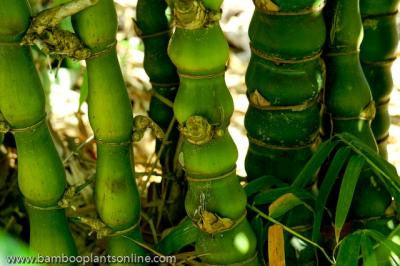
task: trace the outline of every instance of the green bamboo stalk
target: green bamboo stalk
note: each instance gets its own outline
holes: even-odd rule
[[[135,23],[137,33],[143,41],[145,47],[144,68],[150,79],[155,96],[152,96],[150,103],[149,114],[150,118],[154,121],[166,132],[173,117],[173,112],[172,107],[163,102],[160,96],[173,102],[176,94],[179,83],[179,79],[175,67],[169,58],[167,53],[167,49],[170,38],[170,26],[166,15],[167,3],[163,0],[139,0],[136,7],[136,19]],[[179,137],[179,131],[175,125],[166,143],[160,159],[164,176],[171,176],[174,180],[163,179],[161,184],[156,187],[159,194],[167,193],[163,202],[168,202],[162,212],[168,218],[168,222],[174,225],[182,219],[185,214],[183,208],[184,197],[181,173],[180,169],[176,169],[175,154]],[[159,151],[163,141],[157,140],[156,145],[156,150]],[[157,223],[161,224],[160,218],[157,218]]]
[[[390,119],[388,108],[390,100],[390,96],[393,86],[393,81],[391,73],[391,67],[395,58],[395,53],[397,48],[398,40],[397,24],[396,21],[398,0],[393,0],[385,1],[377,5],[376,1],[366,0],[360,0],[361,14],[363,18],[364,38],[361,45],[360,58],[364,72],[369,84],[376,107],[376,114],[372,124],[372,129],[377,142],[380,154],[387,159],[387,140],[389,135]]]
[[[225,65],[228,59],[228,46],[218,22],[220,17],[220,6],[223,1],[179,0],[172,0],[168,2],[173,11],[176,26],[176,30],[172,36],[168,51],[170,58],[177,68],[180,78],[180,84],[174,104],[174,113],[179,123],[184,139],[181,152],[179,156],[180,162],[186,173],[189,188],[187,194],[185,202],[186,211],[189,217],[198,227],[200,233],[195,245],[196,253],[201,256],[203,262],[209,264],[222,264],[243,263],[240,265],[258,265],[256,254],[256,238],[246,218],[246,197],[243,189],[235,172],[235,166],[238,154],[236,147],[227,129],[233,110],[233,102],[224,80]]]
[[[252,54],[246,76],[247,93],[250,103],[245,119],[245,124],[248,134],[250,145],[246,160],[246,171],[250,180],[265,175],[271,175],[289,182],[295,178],[312,154],[318,144],[320,123],[320,110],[319,97],[325,81],[325,71],[324,64],[320,57],[320,53],[325,40],[325,27],[322,15],[322,9],[324,2],[319,0],[307,1],[278,1],[254,0],[256,8],[250,25],[249,32]]]
[[[72,20],[74,29],[80,38],[92,52],[92,56],[86,60],[89,82],[89,93],[88,98],[89,118],[95,137],[97,145],[97,165],[95,191],[95,199],[98,213],[102,221],[115,232],[107,238],[107,249],[109,254],[115,256],[120,255],[143,254],[144,250],[129,238],[141,241],[139,222],[140,214],[140,199],[134,176],[132,149],[133,119],[130,101],[128,95],[117,57],[116,50],[117,17],[113,0],[100,0],[97,4],[73,16]]]
[[[335,0],[328,3],[327,14],[327,21],[330,30],[326,56],[327,70],[327,86],[325,92],[325,103],[327,112],[331,126],[330,130],[331,134],[344,132],[348,132],[359,138],[366,144],[377,151],[377,147],[371,127],[371,120],[374,118],[375,108],[370,89],[362,69],[359,58],[359,50],[363,35],[363,31],[359,5],[359,0]],[[392,198],[376,177],[373,176],[369,169],[364,169],[360,177],[355,194],[351,212],[351,216],[359,218],[376,217],[384,215],[386,207],[390,204]],[[374,202],[374,207],[365,203],[367,199]]]
[[[28,211],[30,223],[30,246],[41,255],[54,256],[63,254],[67,256],[77,255],[77,251],[71,234],[69,230],[64,211],[58,205],[58,201],[62,198],[66,185],[65,174],[62,163],[53,143],[47,123],[45,108],[45,98],[42,86],[32,58],[30,48],[20,45],[21,40],[30,23],[31,10],[27,0],[12,1],[0,0],[0,108],[15,137],[18,154],[18,183],[25,200],[25,205]]]
[[[251,57],[246,76],[247,94],[250,104],[245,117],[245,124],[250,144],[245,163],[248,178],[252,180],[265,175],[271,175],[285,182],[292,182],[312,155],[319,143],[321,104],[320,106],[321,92],[325,85],[325,65],[320,56],[325,41],[326,31],[322,13],[325,2],[321,0],[297,1],[283,1],[253,0],[256,8],[250,24],[249,30]],[[306,236],[311,236],[312,213],[303,206],[299,206],[289,213],[284,223],[289,227],[306,228],[300,232]],[[304,263],[315,264],[315,250],[311,247],[300,250],[293,249],[288,238],[286,243],[286,263],[291,264],[300,264]]]

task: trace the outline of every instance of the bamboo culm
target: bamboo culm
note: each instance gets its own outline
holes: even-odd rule
[[[237,263],[244,265],[258,265],[256,253],[256,238],[246,217],[246,196],[235,172],[238,153],[235,145],[227,129],[233,110],[233,102],[225,83],[224,78],[225,66],[228,59],[228,44],[219,25],[220,9],[222,1],[180,0],[167,1],[173,11],[176,30],[172,36],[168,51],[169,56],[177,68],[180,78],[180,84],[174,104],[174,114],[179,123],[184,140],[179,160],[186,173],[188,188],[185,203],[186,212],[199,229],[200,233],[195,245],[195,250],[204,263],[223,265]]]
[[[136,29],[137,33],[144,43],[144,68],[150,79],[153,91],[159,95],[173,102],[179,85],[179,78],[175,67],[168,56],[167,51],[171,31],[168,19],[166,15],[167,4],[164,0],[139,0],[136,7]],[[160,161],[163,171],[163,175],[172,177],[175,180],[165,179],[159,184],[154,184],[158,193],[161,194],[160,188],[167,188],[166,202],[168,202],[164,214],[172,225],[176,225],[185,215],[183,203],[184,203],[184,192],[185,188],[182,179],[183,175],[181,169],[177,169],[176,160],[176,154],[177,144],[179,140],[179,131],[175,124],[170,134],[164,142],[165,147],[160,157]],[[169,106],[162,102],[159,98],[152,96],[149,109],[149,117],[154,121],[166,132],[173,117],[173,109]],[[156,151],[159,151],[162,144],[162,140],[157,140],[156,145]]]
[[[255,179],[262,176],[270,175],[289,183],[294,179],[312,155],[320,140],[321,112],[321,94],[325,84],[325,65],[320,56],[326,37],[326,30],[322,12],[325,3],[321,0],[297,1],[276,1],[254,0],[255,8],[249,29],[251,56],[246,75],[247,94],[250,104],[245,117],[245,124],[250,144],[246,158],[245,165],[249,180]],[[313,264],[315,260],[315,252],[311,247],[300,250],[292,247],[290,241],[286,241],[287,265],[307,263]],[[306,226],[312,223],[312,213],[303,206],[299,206],[292,211],[286,219],[285,224],[292,227]],[[311,234],[310,229],[301,233],[307,236]]]
[[[117,57],[116,50],[117,17],[113,0],[99,0],[97,4],[73,16],[72,21],[74,29],[78,36],[93,53],[91,57],[86,60],[88,75],[89,92],[88,97],[89,119],[97,142],[97,156],[95,194],[96,207],[101,220],[117,234],[107,237],[107,250],[110,255],[119,256],[128,256],[132,254],[143,255],[144,251],[135,241],[142,242],[139,223],[140,217],[140,199],[134,176],[132,143],[133,125],[133,116],[130,102]]]
[[[288,182],[292,181],[310,157],[318,142],[320,123],[320,96],[325,80],[325,70],[324,65],[319,55],[325,40],[325,27],[322,15],[323,2],[318,0],[310,1],[293,1],[289,3],[282,1],[273,1],[277,4],[267,4],[271,1],[255,0],[256,9],[250,24],[249,33],[252,53],[246,76],[247,93],[250,103],[245,119],[245,124],[248,134],[250,145],[246,160],[246,171],[250,180],[269,174]]]
[[[371,122],[374,116],[375,108],[370,89],[361,66],[359,56],[359,50],[363,34],[362,20],[360,15],[359,0],[336,0],[328,2],[326,20],[330,31],[328,36],[330,36],[327,46],[326,60],[327,66],[327,85],[324,96],[327,113],[330,121],[325,125],[331,125],[328,131],[332,134],[344,132],[349,132],[362,140],[374,150],[378,151],[377,145],[371,127]],[[365,168],[361,174],[353,200],[351,214],[351,218],[359,218],[380,217],[384,214],[391,201],[391,197],[381,183],[368,168]],[[368,201],[374,204],[365,204]]]
[[[395,54],[398,42],[398,36],[396,20],[397,12],[398,0],[388,0],[378,4],[374,1],[368,0],[360,0],[360,6],[364,31],[364,36],[360,52],[360,58],[363,70],[369,84],[376,107],[376,115],[372,122],[372,129],[377,142],[380,154],[387,159],[387,140],[389,136],[390,118],[388,108],[390,100],[390,96],[393,86],[393,81],[391,71],[391,67],[395,59]]]
[[[54,145],[47,123],[45,108],[45,98],[41,82],[35,68],[30,48],[19,44],[30,23],[31,11],[28,1],[23,0],[17,1],[0,0],[0,107],[5,119],[10,126],[16,140],[18,156],[18,183],[24,198],[30,222],[30,244],[33,250],[44,256],[54,256],[62,254],[69,256],[77,255],[77,251],[71,234],[69,230],[64,210],[57,205],[63,196],[66,186],[65,174],[63,165]]]

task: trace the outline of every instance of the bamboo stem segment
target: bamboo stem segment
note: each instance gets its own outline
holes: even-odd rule
[[[180,126],[184,140],[179,158],[179,162],[185,170],[189,187],[185,202],[186,212],[199,229],[200,233],[195,245],[196,253],[200,255],[203,262],[209,264],[225,265],[229,264],[236,265],[258,265],[256,254],[256,239],[248,221],[245,217],[246,197],[234,170],[238,153],[235,145],[227,130],[230,118],[233,112],[233,102],[225,83],[224,77],[225,65],[228,59],[228,46],[218,22],[220,5],[211,7],[209,1],[195,0],[175,0],[169,2],[177,27],[172,37],[168,50],[168,54],[178,70],[180,77],[180,84],[174,104],[174,112]]]
[[[15,137],[18,155],[18,183],[25,200],[30,222],[30,243],[33,250],[44,256],[58,256],[62,254],[69,256],[78,255],[65,215],[64,210],[58,206],[58,202],[63,196],[66,185],[65,174],[63,165],[54,145],[46,120],[44,92],[37,72],[35,68],[30,48],[19,45],[23,34],[27,29],[30,23],[30,8],[27,0],[15,1],[0,0],[0,108]],[[12,43],[17,45],[8,45]]]
[[[134,254],[141,255],[145,253],[142,247],[133,242],[129,238],[141,241],[140,227],[136,226],[140,218],[140,199],[134,176],[132,147],[133,119],[130,102],[118,61],[115,47],[117,27],[117,17],[113,0],[99,0],[97,4],[73,16],[72,20],[74,28],[79,37],[97,56],[86,59],[89,81],[89,93],[88,98],[89,118],[95,137],[97,145],[97,156],[95,193],[96,207],[101,220],[114,231],[124,231],[130,228],[133,229],[122,235],[112,235],[107,238],[107,250],[110,255],[121,256]]]
[[[393,81],[391,71],[391,67],[394,60],[398,42],[398,38],[397,25],[396,21],[398,0],[392,0],[383,2],[378,6],[374,1],[368,0],[360,0],[360,6],[364,30],[364,37],[360,51],[360,58],[363,70],[369,84],[373,98],[376,104],[376,115],[372,122],[372,129],[378,145],[380,155],[387,159],[387,152],[386,147],[389,134],[390,118],[388,110],[388,106],[390,101],[390,96],[393,86]]]

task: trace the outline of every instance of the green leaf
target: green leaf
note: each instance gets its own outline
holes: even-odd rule
[[[306,203],[291,193],[286,193],[274,201],[269,207],[269,214],[272,218],[276,218],[280,217],[296,207],[302,205],[308,206]]]
[[[364,229],[363,232],[364,233],[375,240],[379,243],[384,247],[385,247],[392,252],[398,257],[400,257],[400,246],[394,242],[393,243],[392,238],[388,238],[378,231],[370,229]]]
[[[366,266],[378,266],[377,261],[374,250],[374,248],[373,244],[371,240],[366,234],[362,234],[361,241],[361,250],[363,261],[363,265]]]
[[[79,105],[78,109],[80,112],[82,104],[87,100],[89,90],[88,81],[88,74],[86,69],[83,78],[83,83],[80,89],[80,92]]]
[[[358,266],[358,261],[360,252],[361,238],[361,234],[358,232],[351,234],[346,237],[341,241],[339,250],[338,255],[336,261],[336,266]]]
[[[340,235],[341,230],[344,224],[348,214],[351,204],[354,192],[362,169],[365,162],[364,158],[358,155],[352,155],[350,159],[345,171],[341,185],[339,193],[338,201],[336,209],[335,220],[335,233],[336,241],[338,242]]]
[[[330,164],[326,174],[321,185],[318,196],[316,200],[314,220],[313,226],[312,239],[314,241],[318,240],[320,235],[320,230],[324,211],[326,203],[337,178],[347,159],[350,154],[351,150],[346,147],[341,147],[336,153]]]
[[[174,254],[179,251],[184,247],[193,243],[197,240],[198,235],[199,231],[190,219],[186,216],[176,227],[172,228],[170,232],[163,238],[159,242],[156,247],[156,250],[163,254],[168,255]]]
[[[385,185],[386,187],[396,199],[396,201],[400,203],[400,180],[395,167],[388,162],[376,153],[376,151],[372,149],[360,140],[352,135],[348,133],[342,133],[342,134],[335,135],[342,141],[350,147],[358,154],[363,157],[366,161],[372,168],[374,172],[378,174],[378,176]]]
[[[259,259],[260,259],[264,262],[266,261],[265,254],[264,256],[266,246],[267,238],[267,228],[268,228],[264,223],[262,218],[258,215],[256,215],[251,221],[251,225],[256,236],[257,240],[257,246]],[[266,265],[265,263],[262,265]]]
[[[287,186],[287,184],[272,176],[262,176],[248,183],[246,187],[244,188],[247,195],[247,197],[249,197],[265,189],[269,188],[273,186],[279,186],[277,187]]]
[[[298,175],[292,184],[293,187],[303,187],[307,185],[312,179],[317,171],[328,157],[334,149],[339,143],[340,142],[336,141],[329,140],[325,142],[324,142],[320,145],[319,146],[317,150],[312,157],[307,163],[300,173]]]
[[[300,188],[291,187],[287,186],[289,187],[278,188],[263,192],[254,197],[254,204],[256,205],[260,205],[269,204],[273,202],[278,198],[283,195],[287,193],[291,193],[295,195],[299,198],[303,200],[308,199],[314,199],[314,197],[310,192]]]

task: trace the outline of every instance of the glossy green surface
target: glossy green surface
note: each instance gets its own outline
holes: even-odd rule
[[[224,73],[229,53],[228,44],[218,23],[191,30],[177,27],[171,39],[168,49],[168,54],[180,73],[180,84],[174,104],[174,114],[181,126],[185,126],[188,119],[194,116],[199,116],[206,120],[212,127],[213,134],[211,140],[206,143],[194,144],[184,139],[179,156],[179,161],[188,178],[188,190],[185,200],[185,208],[189,217],[197,224],[201,218],[204,210],[219,217],[235,220],[240,218],[245,212],[247,202],[245,193],[235,172],[235,166],[238,155],[238,151],[227,129],[234,109],[233,101],[224,79]],[[237,227],[221,232],[217,230],[213,233],[201,231],[201,235],[195,245],[196,253],[205,264],[225,264],[239,263],[246,260],[254,255],[256,251],[256,239],[248,222],[245,218]],[[203,0],[203,2],[207,8],[217,10],[222,1]],[[217,128],[219,133],[223,132],[222,136],[215,134]]]
[[[327,84],[325,92],[325,104],[328,112],[337,117],[357,117],[371,101],[372,97],[368,83],[365,77],[359,61],[359,57],[357,53],[350,55],[346,55],[330,56],[326,58],[327,72]]]
[[[233,140],[227,131],[225,131],[224,136],[213,138],[209,143],[201,145],[196,145],[186,141],[183,143],[181,152],[179,156],[180,162],[188,175],[200,178],[206,178],[210,176],[223,174],[229,171],[234,167],[238,157],[237,149]]]
[[[360,7],[362,16],[379,15],[393,13],[397,11],[399,0],[382,0],[378,1],[374,0],[360,0]]]
[[[21,33],[26,31],[30,23],[30,9],[28,1],[21,0],[15,1],[0,0],[0,109],[4,117],[13,129],[18,153],[18,183],[23,196],[26,200],[30,225],[30,244],[34,251],[42,255],[76,255],[77,251],[68,226],[64,211],[60,209],[52,210],[63,196],[66,185],[64,168],[53,142],[45,116],[45,98],[42,85],[34,64],[29,47],[21,47],[18,42],[22,39]],[[13,41],[14,43],[5,43],[5,41]]]
[[[77,256],[77,251],[73,239],[69,231],[67,220],[63,209],[51,210],[40,210],[26,205],[26,206],[30,220],[30,244],[32,249],[43,256],[59,256],[63,255],[68,256]],[[63,264],[51,264],[54,265],[75,265],[73,264]]]
[[[127,145],[121,146],[98,143],[98,156],[97,165],[95,195],[96,203],[99,215],[106,224],[114,229],[120,230],[129,228],[139,219],[140,213],[140,203],[139,196],[132,171],[133,167],[132,149],[131,145]]]
[[[133,117],[131,109],[131,105],[120,68],[115,49],[95,58],[87,60],[87,66],[89,81],[89,90],[88,99],[89,117],[90,123],[97,139],[112,142],[126,141],[130,139],[132,132]]]
[[[184,123],[190,116],[197,115],[205,117],[212,124],[226,126],[229,124],[234,108],[232,98],[225,83],[224,76],[219,76],[219,77],[199,79],[181,78],[180,86],[174,103],[174,110],[175,116],[180,123]]]
[[[310,143],[314,140],[318,134],[320,123],[320,109],[319,104],[316,103],[303,111],[267,111],[258,109],[250,106],[247,112],[244,123],[249,136],[265,143],[283,146],[291,146],[302,145]]]
[[[385,102],[389,100],[393,87],[393,81],[391,71],[392,61],[382,64],[370,64],[362,63],[362,68],[369,85],[370,85],[372,96],[376,103]]]
[[[301,171],[308,160],[312,156],[313,150],[311,147],[306,147],[301,149],[289,150],[283,150],[267,148],[258,146],[255,144],[250,144],[245,161],[245,168],[247,173],[247,177],[249,180],[253,180],[259,177],[266,175],[278,176],[284,182],[290,182],[294,180],[299,172]]]
[[[254,256],[254,251],[256,247],[256,238],[248,221],[244,220],[233,229],[229,231],[219,234],[211,235],[203,233],[199,235],[199,238],[195,246],[197,254],[207,254],[202,258],[210,264],[224,265],[247,260]],[[250,263],[242,264],[248,266],[258,265],[257,261]]]
[[[279,64],[263,59],[253,53],[246,73],[247,94],[252,93],[257,90],[272,106],[283,106],[298,105],[315,98],[321,92],[324,85],[325,77],[325,67],[323,62],[320,58],[302,63],[294,64]]]
[[[363,20],[364,36],[360,50],[360,55],[361,61],[372,62],[377,61],[381,61],[394,58],[397,49],[397,45],[399,40],[397,29],[396,17],[397,13],[392,15],[366,18]]]
[[[117,18],[113,0],[100,0],[97,4],[75,15],[72,20],[74,29],[87,46],[99,52],[95,57],[86,60],[89,80],[89,93],[88,97],[89,119],[97,141],[97,156],[96,175],[95,198],[97,210],[103,222],[114,230],[126,230],[137,224],[140,217],[140,199],[134,177],[132,149],[131,141],[133,130],[133,117],[129,98],[119,64],[115,48],[111,47],[115,42],[117,27]],[[123,235],[109,238],[107,242],[107,252],[111,255],[120,255],[143,254],[143,249],[131,243],[125,239],[130,235],[141,241],[140,232],[136,233],[129,232]],[[119,265],[114,262],[110,265]]]
[[[357,51],[359,48],[363,38],[363,29],[359,6],[359,0],[349,0],[345,1],[341,0],[332,0],[327,2],[327,6],[325,7],[326,19],[328,29],[328,37],[327,41],[328,53],[345,53]]]
[[[63,196],[66,185],[64,169],[63,165],[54,146],[49,130],[45,122],[35,129],[30,131],[14,133],[17,146],[18,158],[18,183],[21,191],[25,198],[31,203],[40,206],[52,206],[57,205],[58,200]]]
[[[256,10],[250,23],[249,32],[251,43],[254,47],[270,56],[287,59],[299,59],[311,56],[319,52],[324,44],[326,36],[325,23],[321,12],[304,15],[293,15],[289,16],[269,15]]]
[[[107,0],[99,0],[97,4],[77,14],[72,17],[72,21],[75,32],[79,35],[79,37],[87,46],[93,50],[98,51],[102,51],[106,47],[114,43],[118,27],[117,15],[115,9],[113,1]]]
[[[24,0],[12,1],[16,3],[12,3],[11,5],[9,0],[0,0],[0,41],[18,41],[21,39],[22,35],[27,29],[30,24],[30,18],[31,12],[28,0]]]
[[[220,27],[218,24],[205,28],[201,28],[193,30],[188,30],[177,28],[171,38],[170,44],[168,48],[168,53],[172,61],[181,73],[196,75],[222,73],[225,69],[225,65],[228,61],[229,51],[228,44]],[[197,49],[193,49],[194,46]]]
[[[245,193],[239,182],[239,180],[235,173],[233,173],[223,179],[219,180],[203,182],[189,182],[188,190],[185,202],[186,211],[189,217],[195,217],[198,215],[199,207],[199,202],[203,202],[202,204],[207,207],[207,210],[218,215],[218,216],[233,219],[237,219],[241,217],[246,206],[247,201]],[[228,200],[229,204],[226,204]]]

